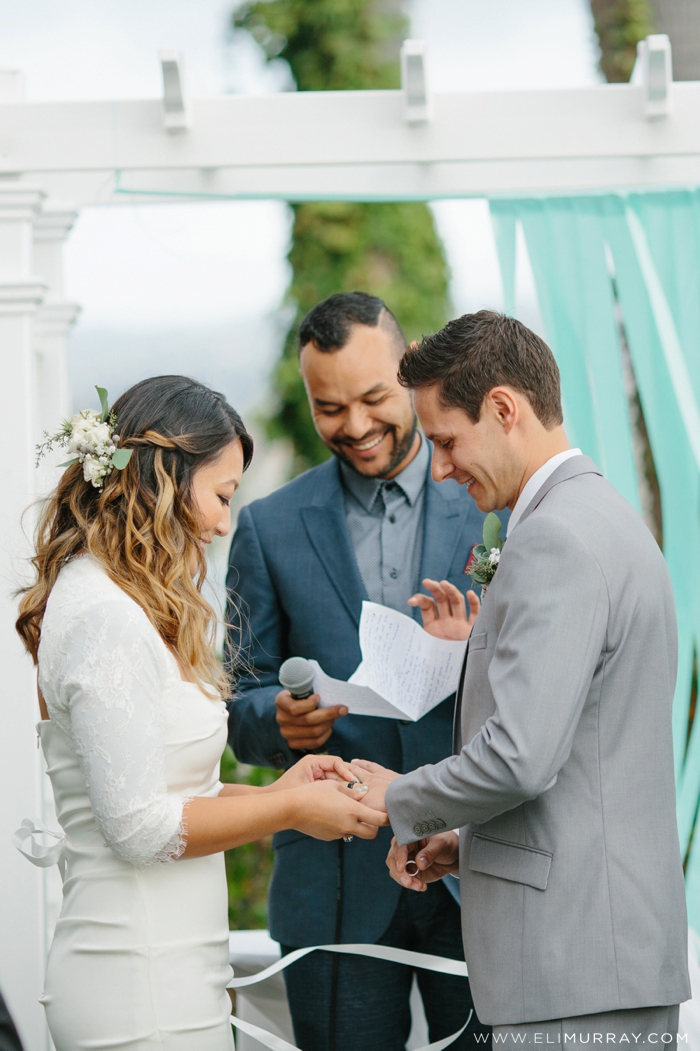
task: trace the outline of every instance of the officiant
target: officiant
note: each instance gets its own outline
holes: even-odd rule
[[[316,429],[333,456],[276,492],[242,509],[231,550],[228,586],[238,597],[229,610],[231,650],[241,646],[251,665],[229,707],[230,744],[241,762],[285,769],[307,751],[328,751],[350,759],[361,756],[404,773],[450,755],[455,696],[446,699],[417,722],[348,715],[343,707],[318,708],[318,696],[296,701],[278,683],[279,666],[291,655],[315,659],[330,676],[347,680],[360,662],[358,627],[363,599],[420,617],[416,604],[407,604],[428,577],[439,608],[463,600],[470,579],[463,574],[473,545],[481,541],[483,517],[464,487],[431,480],[428,443],[420,434],[409,393],[397,381],[397,367],[407,344],[397,320],[380,299],[360,292],[333,295],[312,309],[299,328],[299,361]],[[457,882],[432,884],[424,895],[411,894],[389,879],[385,863],[391,832],[382,828],[374,841],[320,842],[291,830],[274,836],[274,868],[269,894],[269,930],[285,952],[307,945],[346,942],[379,943],[463,960]],[[410,1028],[411,969],[397,964],[329,953],[311,953],[284,972],[297,1043],[307,1051],[403,1051]],[[467,979],[417,972],[432,1042],[460,1029],[473,1006]],[[462,1049],[490,1041],[489,1032],[473,1015],[469,1028],[452,1047]],[[466,616],[474,615],[479,605],[472,593]]]

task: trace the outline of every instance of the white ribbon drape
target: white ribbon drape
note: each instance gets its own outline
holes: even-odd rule
[[[12,837],[12,843],[24,857],[37,867],[45,868],[57,863],[62,880],[65,875],[65,836],[29,819],[25,818]],[[36,837],[40,835],[47,835],[58,841],[50,846],[43,845]]]
[[[266,980],[308,954],[319,950],[343,954],[360,955],[453,976],[467,977],[466,962],[380,945],[350,944],[305,947],[295,950],[255,975],[234,979],[229,984],[228,988],[241,989]],[[29,819],[25,818],[13,836],[12,843],[24,857],[37,867],[44,868],[57,864],[63,880],[65,872],[65,836]],[[271,1051],[301,1051],[297,1047],[282,1038],[231,1014],[231,1023],[243,1032],[253,1037]],[[460,1030],[445,1038],[424,1046],[416,1051],[444,1051],[465,1031],[474,1011],[470,1011],[468,1018]],[[34,837],[47,835],[57,841],[48,847]]]
[[[255,975],[234,979],[229,984],[228,988],[239,989],[256,984],[276,974],[309,953],[319,950],[343,954],[360,955],[444,974],[467,977],[466,962],[381,945],[355,944],[311,946],[295,950]],[[232,1024],[261,1043],[272,1051],[301,1051],[297,1047],[282,1038],[231,1014]],[[465,1031],[474,1011],[470,1011],[468,1018],[461,1029],[447,1037],[422,1047],[416,1051],[444,1051]]]

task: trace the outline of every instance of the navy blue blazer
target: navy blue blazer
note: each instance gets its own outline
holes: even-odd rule
[[[348,679],[361,660],[358,632],[362,601],[367,598],[346,527],[343,493],[337,459],[333,458],[241,510],[231,549],[228,588],[238,596],[228,611],[234,645],[239,637],[250,668],[242,673],[235,700],[229,703],[229,741],[239,761],[262,766],[287,767],[299,759],[279,732],[274,701],[279,690],[278,671],[284,659],[296,655],[315,659],[333,678]],[[291,830],[274,836],[275,863],[269,893],[269,923],[273,938],[286,945],[297,947],[336,941],[374,943],[387,928],[398,902],[400,887],[390,878],[385,863],[392,831],[382,828],[374,841],[355,839],[350,844],[321,842]],[[454,695],[414,724],[391,719],[348,715],[337,720],[326,748],[348,760],[360,756],[404,773],[450,755]],[[471,548],[482,539],[483,516],[466,490],[450,480],[437,485],[428,474],[421,578],[447,579],[464,591],[470,583],[464,572]]]

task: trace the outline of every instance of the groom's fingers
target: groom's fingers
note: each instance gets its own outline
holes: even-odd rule
[[[427,889],[427,884],[416,874],[412,875],[405,871],[405,867],[411,856],[425,841],[402,846],[399,845],[394,836],[386,862],[387,866],[393,879],[405,888],[419,892]]]
[[[351,768],[357,767],[359,771],[371,773],[383,773],[386,769],[381,764],[361,759],[353,759],[350,764]]]
[[[443,865],[450,863],[453,855],[455,860],[459,844],[458,836],[453,832],[441,833],[422,841],[418,846],[415,859],[418,871],[426,871],[435,863]]]
[[[399,845],[395,837],[392,837],[391,846],[387,863],[388,865],[390,857],[392,859],[398,873],[400,874],[404,873],[406,864],[409,856],[408,846],[404,845]]]

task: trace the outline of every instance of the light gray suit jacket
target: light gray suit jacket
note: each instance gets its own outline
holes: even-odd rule
[[[676,821],[670,709],[676,680],[677,636],[672,590],[664,559],[642,520],[585,456],[561,463],[533,499],[506,544],[468,645],[462,695],[460,752],[439,764],[422,767],[390,784],[386,801],[393,830],[402,845],[422,837],[424,828],[460,828],[460,875],[465,949],[475,1007],[482,1023],[504,1025],[646,1006],[676,1005],[689,997],[686,906]]]

